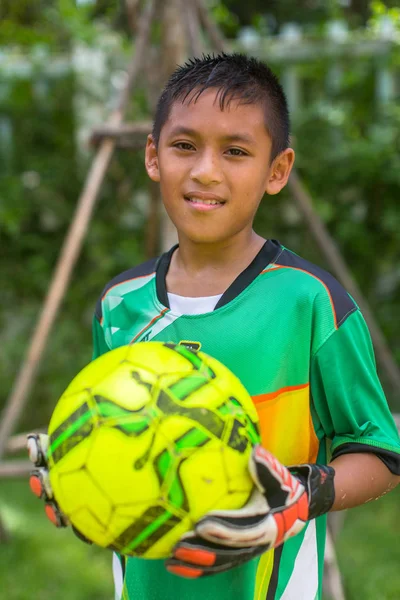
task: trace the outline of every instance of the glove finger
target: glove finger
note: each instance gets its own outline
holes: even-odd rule
[[[266,514],[269,512],[269,506],[264,496],[260,493],[258,489],[254,488],[250,498],[246,505],[239,509],[235,510],[216,510],[210,511],[197,523],[201,523],[206,519],[211,517],[231,523],[239,528],[243,526],[245,527],[249,524],[256,523]]]
[[[258,546],[271,546],[275,541],[277,534],[277,528],[275,520],[270,513],[259,516],[245,517],[224,517],[208,515],[196,524],[196,533],[207,541],[234,548]]]
[[[205,542],[201,537],[194,535],[189,538],[183,539],[175,546],[172,557],[166,561],[166,567],[169,572],[188,578],[197,578],[222,572],[240,565],[250,560],[256,556],[264,552],[267,548],[230,548],[217,544]]]
[[[49,444],[49,436],[45,434],[37,434],[28,434],[27,439],[27,447],[29,458],[34,465],[38,467],[47,467],[47,455]]]
[[[30,475],[29,483],[31,490],[38,498],[42,499],[49,500],[53,499],[53,493],[50,481],[48,469],[41,467],[32,471]]]
[[[264,493],[270,508],[273,509],[286,506],[288,499],[295,499],[292,497],[300,491],[301,484],[280,461],[274,457],[271,453],[261,446],[258,445],[254,447],[249,464],[249,469],[253,479],[260,490]]]
[[[60,510],[56,502],[54,501],[47,501],[45,504],[45,512],[47,517],[56,527],[60,528],[67,527],[69,523],[65,516]]]
[[[254,488],[251,498],[243,508],[237,510],[211,511],[196,524],[196,533],[205,539],[210,541],[228,546],[234,547],[258,545],[265,527],[264,523],[266,516],[269,512],[269,506],[264,497],[257,488]]]

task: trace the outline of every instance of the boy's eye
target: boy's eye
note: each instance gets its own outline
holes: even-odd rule
[[[194,147],[191,143],[185,142],[179,142],[173,145],[175,147],[182,150],[193,150],[194,148]]]
[[[228,151],[228,153],[232,156],[247,156],[247,153],[244,151],[238,148],[230,148]]]

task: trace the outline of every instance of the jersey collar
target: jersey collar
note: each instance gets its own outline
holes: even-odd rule
[[[274,262],[283,248],[277,240],[267,240],[253,260],[238,276],[225,291],[213,310],[215,310],[225,305],[234,299],[253,282],[256,277],[270,264]],[[156,268],[156,291],[158,299],[165,307],[170,308],[169,303],[166,285],[166,277],[170,264],[173,253],[178,247],[178,243],[168,251],[159,257]]]

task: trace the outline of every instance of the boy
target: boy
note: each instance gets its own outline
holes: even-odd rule
[[[275,195],[286,185],[294,160],[294,152],[289,146],[289,120],[285,96],[276,78],[264,64],[242,55],[223,55],[194,59],[175,71],[161,95],[146,149],[146,168],[151,180],[159,182],[164,205],[178,232],[179,244],[164,255],[119,275],[106,286],[96,308],[94,323],[94,358],[120,345],[150,340],[199,342],[201,349],[220,360],[239,377],[252,396],[259,413],[263,447],[256,448],[249,466],[257,487],[249,504],[240,511],[209,514],[179,543],[166,563],[114,556],[116,598],[135,600],[273,600],[313,600],[320,597],[327,511],[349,508],[378,497],[396,486],[400,478],[400,441],[377,377],[369,335],[358,307],[332,276],[289,251],[277,241],[264,239],[253,231],[253,220],[264,193]],[[329,467],[326,441],[331,440]]]

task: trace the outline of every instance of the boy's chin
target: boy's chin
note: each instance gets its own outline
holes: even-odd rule
[[[207,245],[218,244],[227,240],[229,236],[226,235],[226,232],[219,232],[205,231],[204,229],[201,231],[189,231],[182,231],[178,233],[180,243],[189,243],[201,245],[202,244]]]

